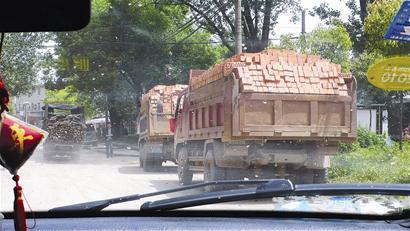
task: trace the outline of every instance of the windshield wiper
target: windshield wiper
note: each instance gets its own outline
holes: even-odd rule
[[[305,184],[295,185],[286,189],[282,187],[282,190],[278,189],[276,183],[272,181],[261,185],[255,188],[234,190],[209,193],[205,193],[197,195],[182,196],[173,198],[154,201],[145,203],[141,206],[141,210],[150,211],[169,210],[195,206],[219,203],[252,199],[263,199],[281,196],[323,196],[363,194],[396,195],[410,196],[410,184]]]
[[[307,196],[330,195],[376,194],[383,195],[397,195],[410,196],[410,184],[305,184],[295,185],[290,181],[286,179],[277,179],[267,180],[242,180],[220,181],[207,182],[166,190],[144,194],[138,194],[121,197],[89,202],[54,208],[48,211],[52,212],[85,211],[90,212],[102,210],[112,204],[138,200],[142,198],[177,192],[198,188],[202,188],[209,185],[251,185],[260,184],[254,188],[238,189],[203,193],[160,200],[144,203],[140,209],[144,211],[153,211],[168,210],[209,204],[247,200],[270,198],[284,196]]]
[[[277,182],[290,182],[287,180],[277,179],[273,180],[267,179],[258,179],[256,180],[237,180],[215,181],[207,182],[184,186],[172,189],[143,194],[136,194],[120,197],[107,199],[76,204],[54,208],[49,210],[49,212],[57,212],[80,211],[84,211],[88,212],[99,211],[113,204],[115,204],[138,200],[142,198],[149,197],[166,194],[183,191],[199,188],[203,188],[207,186],[214,185],[251,185],[267,183],[272,181]]]

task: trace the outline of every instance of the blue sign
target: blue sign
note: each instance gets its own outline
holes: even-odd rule
[[[404,1],[399,10],[395,16],[388,29],[384,37],[386,39],[402,41],[410,42],[410,0],[405,0],[407,1]]]

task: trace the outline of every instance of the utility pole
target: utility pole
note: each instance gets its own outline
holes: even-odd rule
[[[106,106],[105,111],[105,115],[106,133],[106,145],[105,143],[106,149],[106,154],[107,158],[113,157],[112,137],[111,128],[111,121],[109,121],[109,117],[108,102],[108,97],[106,93],[105,96]]]
[[[235,0],[235,54],[239,54],[242,53],[242,32],[241,7],[241,0]]]
[[[399,124],[400,129],[399,144],[400,151],[403,151],[403,91],[400,91],[400,121],[399,119],[400,126]]]
[[[301,29],[300,39],[301,41],[301,52],[305,52],[306,46],[306,37],[305,39],[306,31],[306,22],[305,17],[306,9],[303,9],[302,12]]]
[[[306,32],[305,17],[306,10],[304,8],[302,11],[302,20],[301,24],[302,22],[301,28],[301,32],[303,36]]]
[[[28,118],[28,108],[27,108],[30,104],[29,102],[25,102],[23,103],[24,113],[24,120],[27,124]]]

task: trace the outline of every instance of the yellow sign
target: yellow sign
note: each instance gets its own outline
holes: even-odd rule
[[[373,85],[379,88],[386,90],[410,90],[410,57],[396,57],[383,60],[374,64],[368,69],[367,76],[368,81]]]

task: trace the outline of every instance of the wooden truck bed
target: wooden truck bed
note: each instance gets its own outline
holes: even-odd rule
[[[140,132],[140,139],[157,140],[165,138],[173,138],[173,134],[170,130],[169,121],[173,116],[175,109],[176,100],[179,92],[180,92],[188,86],[184,85],[181,85],[176,85],[167,86],[163,85],[158,85],[154,87],[146,94],[142,97],[141,104],[139,124]]]
[[[260,53],[238,55],[206,71],[190,72],[190,85],[183,108],[184,112],[182,118],[177,118],[178,129],[177,133],[178,139],[194,140],[215,139],[220,138],[224,141],[243,140],[293,140],[332,141],[353,141],[356,137],[356,81],[349,73],[341,73],[341,67],[317,56],[298,54],[292,51],[266,50]]]
[[[353,96],[327,95],[287,94],[265,93],[245,93],[235,92],[238,88],[238,81],[232,78],[227,81],[222,79],[201,88],[195,90],[195,94],[191,94],[191,104],[186,127],[188,128],[185,137],[189,139],[212,139],[221,138],[226,141],[248,139],[289,140],[334,140],[343,140],[348,141],[356,138],[356,119],[355,102]]]
[[[301,138],[330,137],[341,137],[345,138],[354,137],[350,128],[355,121],[352,121],[352,100],[350,96],[300,95],[295,96],[282,94],[244,93],[239,96],[239,107],[235,108],[232,135],[235,136],[280,137],[287,138],[291,137],[295,139]]]

